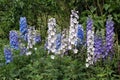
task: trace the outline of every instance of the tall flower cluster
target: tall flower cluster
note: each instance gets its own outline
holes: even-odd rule
[[[94,54],[94,59],[95,63],[99,58],[102,58],[103,54],[101,53],[105,52],[103,50],[103,40],[101,35],[95,35],[94,42],[94,48],[95,46]]]
[[[19,22],[20,26],[20,30],[21,36],[23,39],[27,41],[27,31],[28,33],[27,22],[26,17],[20,17],[20,21]]]
[[[6,47],[4,49],[4,53],[6,61],[6,64],[10,63],[13,59],[12,54],[12,52],[10,48]]]
[[[33,48],[33,47],[35,44],[35,38],[36,32],[34,27],[29,27],[28,30],[27,39],[28,37],[28,42],[27,49],[32,48]]]
[[[78,30],[78,22],[79,16],[78,15],[78,11],[72,10],[71,9],[70,22],[69,35],[69,48],[70,50],[74,48],[74,50],[77,44],[76,43],[78,40],[77,34]]]
[[[105,55],[107,56],[109,52],[112,52],[113,45],[114,33],[114,26],[113,28],[114,24],[114,21],[113,23],[112,19],[108,18],[106,22],[106,54]]]
[[[15,30],[11,30],[13,31],[10,31],[9,36],[10,44],[11,48],[18,50],[19,49],[19,45],[18,34]]]
[[[67,29],[64,29],[62,32],[61,41],[60,54],[64,55],[65,53],[68,49],[68,36],[67,31],[68,33]]]
[[[77,45],[79,45],[83,43],[84,35],[84,31],[82,25],[79,24],[78,27],[77,36],[78,38]]]
[[[94,33],[93,26],[93,22],[91,18],[88,18],[87,21],[87,28],[86,32],[87,30],[86,36],[87,34],[87,53],[86,66],[87,67],[92,64],[93,64],[94,58]]]
[[[57,52],[56,51],[56,42],[55,44],[56,40],[56,22],[55,18],[50,18],[48,21],[48,33],[47,44],[48,42],[47,48],[49,52],[51,51],[53,53]]]

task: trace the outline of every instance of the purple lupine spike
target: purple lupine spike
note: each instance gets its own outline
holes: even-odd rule
[[[87,32],[86,34],[87,36],[87,41],[86,39],[87,45],[87,53],[86,66],[87,67],[92,64],[93,64],[94,54],[94,35],[93,24],[93,20],[90,18],[88,18],[87,21],[87,30],[86,28]]]
[[[90,30],[92,30],[93,22],[94,21],[90,18],[88,18],[87,23],[87,31]]]
[[[95,35],[94,42],[94,48],[95,46],[94,54],[94,60],[95,62],[100,58],[102,57],[103,49],[103,41],[102,36],[98,35]]]
[[[115,23],[111,20],[113,19],[107,19],[106,24],[106,46],[105,44],[106,48],[105,55],[107,56],[109,52],[112,52],[113,48],[113,44],[114,40],[113,42],[114,36],[114,26],[113,28],[114,24]]]
[[[6,47],[4,49],[4,53],[6,61],[6,64],[10,63],[13,59],[12,54],[12,52],[10,48]]]
[[[10,47],[17,50],[19,49],[19,45],[18,34],[16,31],[12,30],[11,32],[10,30],[9,37],[10,43]]]

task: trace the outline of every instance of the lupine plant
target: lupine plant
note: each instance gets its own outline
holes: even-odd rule
[[[13,30],[11,32],[10,30],[9,37],[10,43],[10,47],[17,50],[19,49],[19,42],[18,37],[19,39],[17,31]]]
[[[109,17],[106,22],[106,43],[105,48],[106,46],[106,50],[105,53],[106,51],[105,56],[109,55],[108,54],[108,53],[112,53],[113,48],[114,36],[114,29],[113,25],[114,27],[114,22],[113,22],[111,17]]]
[[[87,43],[87,53],[86,66],[87,67],[92,64],[93,64],[94,58],[94,35],[93,24],[93,20],[90,18],[88,18],[87,21],[87,28],[86,26],[87,31],[86,29],[87,33],[86,32],[87,40],[86,38],[87,42],[86,40]]]
[[[36,32],[34,27],[29,27],[28,29],[28,33],[27,38],[28,36],[28,42],[27,49],[33,48],[33,47],[35,44],[35,38]]]
[[[56,42],[55,44],[56,40],[56,22],[55,18],[50,18],[48,21],[48,36],[47,40],[48,46],[47,44],[48,54],[50,52],[55,53],[56,51]]]
[[[20,33],[22,34],[20,34],[22,38],[26,41],[27,41],[27,37],[28,29],[26,17],[20,17],[20,22],[19,20],[20,28]]]
[[[69,35],[69,47],[70,51],[72,48],[74,52],[77,53],[78,49],[77,51],[76,46],[78,44],[76,44],[78,40],[77,34],[78,30],[78,22],[79,16],[78,15],[78,11],[72,10],[71,9],[70,22]]]
[[[101,35],[102,34],[96,34],[94,38],[94,48],[95,46],[94,55],[94,62],[95,62],[101,58],[103,58],[104,48],[103,50],[104,46],[103,43],[103,39]]]
[[[68,45],[69,47],[68,42],[68,36],[67,31],[68,33],[67,29],[64,29],[62,32],[61,40],[60,53],[62,55],[66,54],[66,53],[68,50]]]
[[[84,32],[83,28],[81,24],[79,24],[78,27],[77,36],[78,38],[77,45],[83,44],[84,36]]]
[[[13,59],[12,54],[11,48],[7,47],[4,48],[4,53],[6,61],[6,64],[10,63]]]

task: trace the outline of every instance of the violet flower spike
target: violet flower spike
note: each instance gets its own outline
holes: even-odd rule
[[[103,41],[102,36],[98,35],[95,35],[94,44],[95,49],[94,54],[94,61],[95,63],[98,59],[102,58],[103,48]]]
[[[86,40],[87,44],[87,56],[86,63],[86,67],[90,67],[88,66],[93,64],[94,54],[94,31],[92,27],[93,27],[93,22],[91,18],[88,18],[87,21],[87,26],[86,30],[87,28],[86,32],[87,30],[86,36],[87,34],[87,42]]]
[[[114,24],[114,21],[113,23],[112,19],[107,19],[106,24],[106,51],[105,55],[107,56],[111,51],[112,53],[113,48],[114,36],[114,26],[113,28]]]

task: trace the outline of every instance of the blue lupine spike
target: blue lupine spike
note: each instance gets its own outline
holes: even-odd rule
[[[7,65],[9,63],[13,60],[12,53],[11,49],[7,47],[5,47],[4,49],[4,53],[6,62]]]
[[[77,44],[82,44],[83,42],[84,36],[84,32],[82,27],[83,26],[79,24],[78,26],[78,30],[77,34],[78,40]]]
[[[26,36],[28,31],[27,24],[27,22],[26,17],[20,17],[20,21],[19,22],[20,26],[20,30],[21,36],[25,41],[27,40],[27,36]]]
[[[58,50],[60,48],[61,44],[61,34],[60,33],[55,36],[57,36],[56,43],[56,49]]]
[[[19,49],[19,42],[18,37],[19,39],[18,34],[16,31],[12,30],[11,32],[10,30],[9,37],[10,43],[10,47],[17,50]]]

